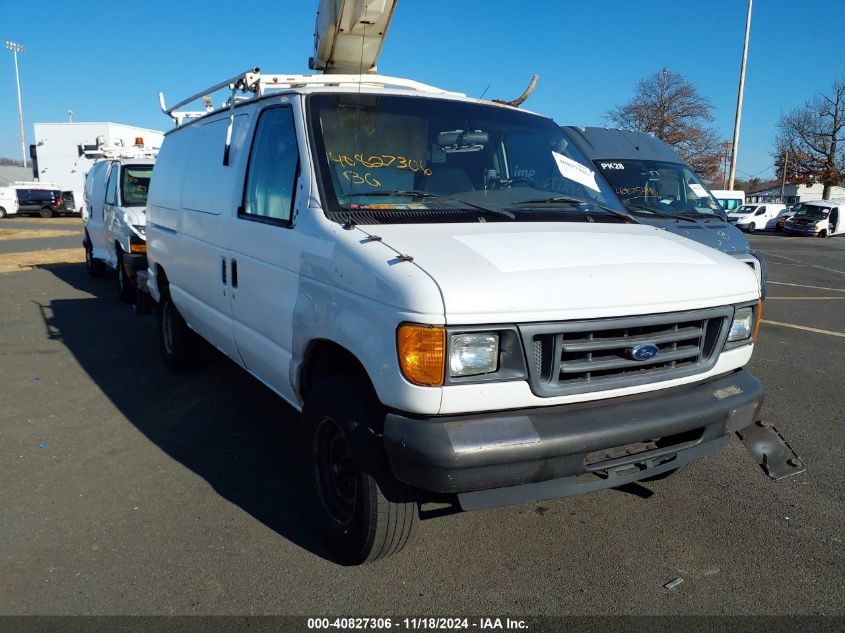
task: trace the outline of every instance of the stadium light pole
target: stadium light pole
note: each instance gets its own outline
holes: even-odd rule
[[[747,16],[746,21],[745,35],[739,82],[737,104],[729,174],[728,189],[732,190],[734,185],[736,162],[738,151],[740,127],[742,105],[745,79],[750,30],[752,10],[752,0],[748,0]]]
[[[21,141],[21,146],[23,166],[27,168],[27,161],[25,147],[25,142],[21,95],[18,61],[17,54],[25,51],[24,46],[12,41],[5,41],[5,47],[13,52],[14,59],[17,90]]]

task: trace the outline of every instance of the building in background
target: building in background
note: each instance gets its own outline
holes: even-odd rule
[[[90,167],[102,154],[102,150],[114,150],[125,148],[143,147],[152,151],[160,149],[163,139],[163,132],[129,125],[107,122],[62,122],[58,123],[34,123],[35,143],[29,147],[32,160],[32,176],[39,181],[57,185],[65,194],[73,196],[73,206],[79,213],[82,209],[85,177]]]
[[[799,202],[822,200],[823,184],[805,185],[799,185],[791,184],[784,187],[784,200],[780,200],[780,187],[774,187],[750,193],[746,196],[746,202],[751,203],[781,202],[786,205],[792,205]],[[835,186],[831,188],[830,198],[840,198],[845,197],[845,187],[839,187]]]

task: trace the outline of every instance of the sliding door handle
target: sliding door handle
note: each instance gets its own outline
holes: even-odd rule
[[[231,261],[231,284],[233,288],[237,288],[238,284],[238,275],[237,260],[233,259]]]

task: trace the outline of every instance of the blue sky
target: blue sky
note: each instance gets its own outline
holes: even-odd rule
[[[378,67],[381,73],[408,77],[479,97],[490,84],[487,98],[515,98],[536,72],[541,82],[525,106],[565,124],[603,124],[605,111],[630,99],[638,80],[665,67],[685,75],[713,105],[716,126],[726,139],[731,137],[745,18],[746,0],[609,0],[588,2],[568,0],[400,0]],[[0,2],[0,40],[16,40],[28,48],[20,59],[27,147],[32,142],[33,122],[67,121],[66,110],[74,110],[76,121],[112,121],[168,130],[171,122],[158,110],[157,91],[163,90],[170,103],[257,64],[266,72],[305,73],[312,50],[316,0],[252,0],[243,4],[213,0],[185,2],[178,0],[33,2],[4,0]],[[845,79],[845,55],[841,54],[845,6],[844,0],[756,0],[754,7],[738,167],[740,177],[773,175],[771,147],[777,117],[827,88],[834,79]],[[20,157],[20,148],[12,53],[0,48],[0,156]]]

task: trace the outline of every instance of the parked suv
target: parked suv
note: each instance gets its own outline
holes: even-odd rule
[[[754,423],[763,399],[762,385],[744,368],[751,356],[760,315],[760,289],[753,269],[734,258],[680,236],[633,221],[583,155],[552,120],[527,111],[388,77],[258,75],[257,71],[223,82],[253,91],[220,111],[199,115],[172,112],[181,125],[167,134],[155,167],[148,202],[148,287],[159,306],[161,344],[166,364],[181,369],[194,362],[197,333],[300,411],[302,472],[317,527],[342,559],[358,563],[395,553],[411,539],[421,500],[451,501],[466,510],[560,497],[667,475],[725,446],[732,432]]]
[[[124,301],[133,301],[136,293],[136,272],[147,268],[146,251],[146,207],[148,190],[154,162],[153,158],[146,156],[132,156],[97,161],[87,173],[84,194],[85,202],[83,212],[84,234],[83,246],[85,250],[88,273],[92,276],[102,276],[107,265],[116,271],[119,297]]]

